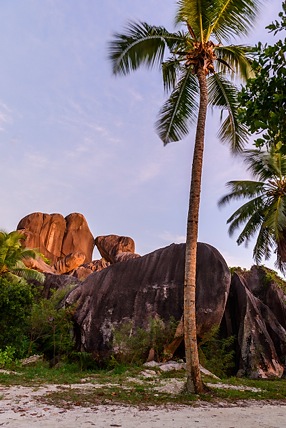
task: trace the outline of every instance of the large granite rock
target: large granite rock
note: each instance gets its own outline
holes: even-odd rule
[[[95,239],[95,243],[102,257],[111,264],[119,262],[128,260],[128,259],[140,257],[139,255],[135,253],[135,244],[133,239],[129,237],[114,235],[108,235],[104,236],[99,236]]]
[[[75,304],[75,313],[74,317],[77,346],[82,351],[92,352],[95,357],[102,360],[113,352],[112,345],[113,329],[117,327],[123,322],[132,322],[135,332],[138,327],[147,329],[151,318],[159,318],[164,321],[169,321],[171,317],[179,321],[183,313],[183,295],[185,244],[173,244],[146,255],[120,263],[116,263],[100,271],[92,274],[80,285],[74,288],[65,298],[65,305]],[[225,261],[219,252],[210,245],[199,243],[198,248],[197,277],[197,327],[198,335],[202,335],[215,325],[220,325],[228,295],[230,283],[230,273]]]
[[[229,297],[222,323],[222,328],[226,336],[234,335],[237,339],[236,353],[237,375],[252,378],[279,378],[283,376],[285,368],[286,358],[286,333],[285,326],[286,320],[285,315],[286,297],[282,290],[275,281],[266,281],[266,273],[264,268],[259,268],[255,266],[249,271],[238,271],[233,274],[230,289]]]
[[[80,254],[85,256],[81,262],[91,262],[92,258],[92,254],[94,247],[94,238],[83,215],[78,213],[71,214],[64,218],[61,214],[46,214],[37,212],[28,215],[21,220],[17,226],[17,230],[21,230],[26,237],[24,244],[27,248],[37,249],[54,264],[65,257],[74,254]]]

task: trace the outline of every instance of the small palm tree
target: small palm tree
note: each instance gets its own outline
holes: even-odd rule
[[[109,55],[115,75],[125,75],[144,65],[152,67],[158,64],[162,72],[164,89],[171,94],[160,111],[156,127],[159,136],[165,144],[183,139],[188,133],[191,124],[196,123],[196,133],[193,159],[187,228],[184,291],[184,331],[187,373],[187,390],[198,393],[202,392],[203,388],[200,374],[197,345],[195,309],[196,269],[199,211],[206,118],[208,104],[226,111],[226,116],[219,130],[219,136],[222,141],[230,144],[234,151],[242,149],[246,138],[245,128],[237,121],[237,109],[236,88],[228,78],[233,77],[236,70],[242,78],[248,78],[250,74],[250,63],[247,57],[248,48],[240,45],[229,44],[231,37],[246,34],[248,29],[253,26],[253,20],[258,10],[260,0],[179,0],[175,21],[183,28],[177,32],[168,32],[164,27],[152,26],[143,22],[130,22],[124,34],[116,34],[109,46]]]
[[[242,231],[239,235],[237,241],[238,245],[243,243],[247,244],[256,234],[257,237],[253,252],[253,258],[257,264],[261,263],[262,259],[268,260],[274,250],[277,256],[276,265],[284,274],[286,266],[286,155],[272,148],[268,151],[252,150],[244,152],[245,160],[248,166],[248,170],[260,181],[231,181],[226,184],[231,192],[222,197],[219,202],[219,206],[223,206],[232,201],[244,199],[248,199],[248,201],[233,213],[227,221],[230,224],[229,231],[231,237],[238,228],[243,227]]]
[[[25,279],[37,280],[42,283],[45,278],[43,274],[32,269],[27,268],[23,262],[24,259],[33,258],[37,255],[35,251],[23,248],[22,243],[24,237],[21,233],[17,231],[13,231],[9,233],[3,232],[5,231],[0,231],[0,275],[23,277]]]

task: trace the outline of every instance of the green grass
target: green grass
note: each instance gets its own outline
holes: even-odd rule
[[[175,394],[168,392],[158,392],[157,387],[170,384],[173,378],[183,383],[186,379],[184,370],[162,373],[155,369],[153,378],[143,378],[141,372],[147,368],[132,366],[118,366],[110,370],[103,370],[97,369],[80,371],[77,364],[66,364],[56,368],[49,368],[47,364],[41,362],[32,367],[14,367],[18,374],[6,374],[0,373],[0,385],[23,385],[36,387],[45,384],[55,384],[59,385],[56,392],[51,392],[38,399],[47,403],[52,403],[64,407],[68,407],[72,405],[89,406],[101,404],[119,404],[145,406],[179,404],[194,404],[197,400],[216,403],[218,401],[231,402],[243,400],[278,400],[286,403],[286,379],[274,380],[254,380],[233,378],[225,379],[220,382],[242,388],[242,390],[224,389],[219,389],[214,386],[219,382],[212,378],[204,377],[204,382],[208,384],[209,392],[199,396],[183,392]],[[245,386],[258,389],[258,391],[243,390]]]

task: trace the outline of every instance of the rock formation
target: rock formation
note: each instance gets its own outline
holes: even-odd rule
[[[230,292],[222,324],[222,327],[226,336],[236,335],[237,341],[236,358],[237,360],[237,375],[253,378],[267,378],[282,377],[284,373],[286,360],[286,305],[285,295],[274,280],[266,283],[266,273],[263,267],[254,266],[251,270],[246,272],[238,271],[233,274],[231,283]]]
[[[49,273],[45,274],[45,280],[43,288],[43,297],[48,299],[51,295],[51,291],[54,290],[62,290],[60,289],[70,290],[79,285],[80,281],[76,278],[72,277],[69,275],[61,274],[63,275],[57,275]]]
[[[131,322],[135,332],[138,327],[147,329],[151,319],[158,318],[165,322],[173,318],[179,322],[183,314],[184,255],[185,244],[173,245],[155,251],[142,257],[135,253],[135,244],[132,238],[115,235],[99,236],[94,240],[83,215],[74,213],[65,218],[59,214],[32,213],[19,222],[17,230],[21,230],[26,237],[24,245],[29,248],[37,249],[47,257],[51,263],[47,264],[39,257],[25,261],[26,266],[45,273],[44,296],[48,298],[52,289],[60,289],[70,285],[71,290],[64,299],[64,305],[76,304],[74,318],[77,346],[79,350],[91,352],[100,360],[110,355],[113,351],[113,329],[119,327],[122,323]],[[230,273],[223,258],[217,250],[210,245],[198,243],[196,308],[198,336],[202,336],[214,326],[221,324],[221,331],[224,337],[236,336],[236,372],[238,376],[245,376],[253,378],[268,378],[286,376],[286,286],[284,281],[283,286],[267,268],[253,266],[250,271],[240,270],[234,271],[230,285]],[[182,339],[182,323],[179,323],[175,340],[166,347],[166,352],[172,354]],[[102,257],[100,260],[92,260],[92,253],[95,243]]]
[[[104,259],[105,258],[103,258],[99,260],[95,260],[89,263],[85,263],[81,265],[74,271],[73,276],[81,280],[82,281],[86,279],[90,274],[96,271],[100,271],[110,265],[111,264]]]
[[[135,244],[132,238],[128,237],[121,236],[115,235],[108,235],[106,236],[99,236],[95,239],[95,243],[102,257],[110,263],[113,264],[121,261],[125,261],[132,258],[141,257],[135,253]]]
[[[66,228],[62,244],[62,254],[65,256],[72,253],[79,252],[85,255],[85,262],[88,263],[92,261],[92,255],[94,247],[94,238],[83,215],[77,213],[73,213],[65,217],[66,224]]]
[[[60,258],[54,263],[53,268],[55,272],[55,273],[60,274],[71,273],[84,263],[85,259],[85,255],[83,253],[76,251],[76,252],[68,254],[69,255]]]
[[[45,214],[38,212],[26,216],[18,223],[17,229],[24,234],[26,238],[24,242],[25,247],[33,249],[37,249],[47,258],[53,263],[60,257],[62,257],[62,243],[66,227],[65,218],[60,214]]]
[[[94,239],[92,234],[83,215],[76,213],[71,214],[64,218],[61,214],[45,214],[38,212],[27,215],[19,223],[16,229],[21,231],[26,238],[24,242],[25,247],[39,250],[52,264],[56,264],[57,262],[65,257],[77,254],[81,253],[81,265],[84,261],[87,263],[92,261],[92,254],[94,247]],[[73,268],[74,270],[79,264]],[[62,269],[59,273],[63,273]]]
[[[157,250],[147,255],[120,263],[116,263],[98,272],[91,274],[81,285],[74,288],[65,298],[65,305],[71,305],[76,303],[75,318],[78,350],[91,352],[99,359],[103,359],[112,352],[112,336],[113,328],[120,326],[122,322],[132,322],[134,328],[148,328],[151,319],[158,318],[167,322],[171,317],[179,321],[183,313],[183,292],[185,244],[173,244],[165,248]],[[198,334],[202,335],[214,325],[219,325],[223,315],[230,284],[230,272],[224,260],[218,251],[210,245],[199,243],[198,248],[197,281],[197,322]]]

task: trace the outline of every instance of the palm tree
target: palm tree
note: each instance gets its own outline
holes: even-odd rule
[[[257,181],[231,181],[226,184],[231,192],[222,197],[219,202],[219,206],[223,206],[232,201],[244,199],[248,199],[248,201],[233,213],[227,221],[230,225],[229,230],[231,237],[236,230],[243,226],[243,230],[238,237],[237,241],[238,245],[243,243],[247,244],[256,234],[257,238],[253,251],[253,258],[257,264],[261,263],[262,259],[269,260],[273,250],[277,256],[276,265],[284,274],[286,270],[286,155],[277,150],[273,147],[269,151],[249,150],[244,153],[245,159],[249,170]]]
[[[31,258],[35,258],[37,254],[34,250],[27,249],[23,248],[22,243],[24,237],[21,233],[17,231],[13,231],[9,233],[3,232],[5,231],[0,231],[0,276],[9,276],[14,278],[17,277],[22,277],[25,279],[37,280],[37,281],[42,283],[45,278],[43,274],[32,269],[27,268],[23,262],[24,259]]]
[[[246,130],[237,120],[237,103],[235,86],[227,77],[233,77],[235,72],[239,72],[239,76],[247,79],[250,75],[250,63],[247,57],[248,48],[240,45],[229,44],[231,37],[246,34],[249,28],[253,26],[253,20],[260,4],[260,0],[178,0],[175,22],[183,28],[177,32],[170,33],[163,27],[151,26],[143,22],[129,22],[124,35],[116,33],[109,46],[109,55],[115,75],[126,75],[143,65],[150,67],[157,65],[162,69],[164,89],[171,94],[160,110],[156,127],[159,136],[165,144],[182,139],[187,135],[191,124],[196,122],[196,133],[192,169],[186,240],[184,295],[184,332],[187,372],[187,391],[200,393],[203,389],[200,373],[197,346],[195,310],[196,268],[199,210],[206,118],[208,104],[226,111],[226,116],[220,127],[218,135],[223,142],[230,143],[232,150],[241,150],[246,140]],[[170,56],[165,56],[166,50]]]

